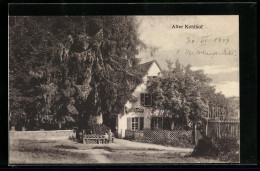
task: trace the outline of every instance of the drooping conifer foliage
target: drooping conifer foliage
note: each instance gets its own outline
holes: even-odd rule
[[[141,83],[141,77],[135,56],[138,54],[138,47],[144,44],[138,39],[137,30],[137,25],[133,17],[127,16],[81,16],[71,17],[62,16],[57,17],[35,16],[9,17],[9,93],[10,125],[15,125],[17,129],[23,126],[30,130],[42,128],[51,129],[56,129],[61,124],[76,125],[83,128],[87,126],[87,121],[94,116],[97,123],[104,123],[110,126],[112,116],[122,111],[125,103],[130,97],[136,85]]]

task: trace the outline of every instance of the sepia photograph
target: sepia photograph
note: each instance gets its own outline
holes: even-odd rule
[[[240,163],[240,117],[239,52],[239,15],[93,15],[71,16],[49,16],[8,16],[8,60],[9,68],[8,72],[9,128],[9,165],[88,164],[146,163],[151,164],[165,163],[169,164],[212,163]]]

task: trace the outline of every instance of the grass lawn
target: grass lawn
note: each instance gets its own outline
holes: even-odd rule
[[[108,154],[107,156],[110,160],[115,162],[118,163],[158,163],[169,163],[167,164],[175,163],[173,164],[182,163],[222,163],[222,162],[211,159],[197,158],[192,157],[188,157],[180,156],[179,154],[175,154],[169,153],[148,155],[144,152],[142,153],[133,153],[130,155],[126,154],[122,154],[119,156],[116,154]],[[123,162],[126,161],[128,162]]]
[[[88,163],[92,163],[96,161],[92,159],[91,159],[87,153],[73,152],[69,150],[72,149],[77,149],[77,147],[70,145],[72,143],[68,143],[65,141],[55,141],[49,140],[45,141],[33,140],[15,140],[10,144],[9,151],[9,160],[10,164],[70,164],[81,163],[79,164]],[[71,140],[66,140],[69,141]]]
[[[131,142],[119,140],[114,143],[110,144],[83,144],[75,142],[71,140],[11,140],[9,148],[9,163],[12,164],[81,164],[104,163],[172,163],[221,163],[220,161],[211,159],[188,157],[190,153],[186,152],[179,152],[172,150],[172,151],[155,148],[148,147],[140,145],[141,146],[133,146]]]

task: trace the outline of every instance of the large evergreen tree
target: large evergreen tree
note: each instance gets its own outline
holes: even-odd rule
[[[70,121],[75,122],[81,127],[85,127],[88,119],[92,116],[97,118],[96,122],[102,123],[103,115],[105,124],[109,124],[111,116],[122,111],[124,104],[130,96],[135,86],[141,82],[141,78],[135,57],[138,53],[137,47],[143,45],[138,38],[134,17],[126,16],[88,16],[66,17],[40,17],[10,17],[9,36],[9,64],[10,68],[9,72],[10,84],[9,94],[10,102],[10,110],[12,118],[19,118],[24,113],[26,117],[25,120],[32,128],[41,123],[50,123],[55,124],[58,122]]]

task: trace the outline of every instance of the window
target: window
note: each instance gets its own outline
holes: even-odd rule
[[[152,95],[149,93],[141,93],[141,105],[146,106],[152,106]]]
[[[151,129],[153,130],[157,129],[166,130],[170,130],[171,128],[171,118],[169,117],[152,117],[151,122]]]
[[[136,117],[132,118],[132,121],[131,130],[143,130],[144,126],[144,118],[142,117]]]
[[[132,130],[138,130],[138,118],[132,118]]]

